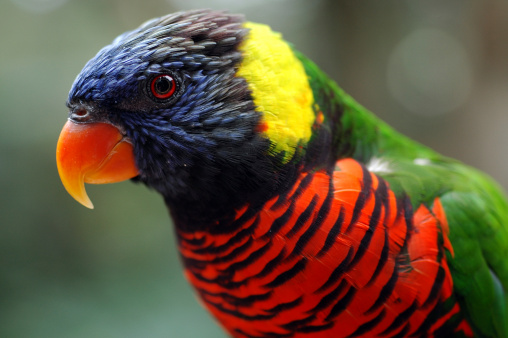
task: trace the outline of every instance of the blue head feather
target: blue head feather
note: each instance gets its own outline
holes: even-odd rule
[[[242,56],[237,47],[249,32],[242,27],[243,17],[205,10],[178,13],[149,21],[136,30],[121,35],[89,61],[75,81],[69,94],[68,105],[72,111],[85,108],[92,114],[94,120],[102,120],[117,126],[133,141],[135,156],[140,175],[137,179],[162,193],[170,207],[178,205],[174,210],[198,210],[200,205],[207,209],[207,218],[225,214],[222,210],[253,199],[252,194],[266,194],[266,190],[275,190],[277,185],[272,161],[267,155],[271,144],[256,131],[261,117],[256,110],[246,81],[235,73]],[[177,89],[171,100],[162,102],[150,97],[148,82],[158,74],[170,74],[177,82]]]

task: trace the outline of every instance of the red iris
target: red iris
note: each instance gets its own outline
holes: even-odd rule
[[[155,98],[163,100],[170,98],[174,94],[176,89],[176,85],[175,81],[173,77],[167,74],[157,75],[151,82],[150,87],[151,92]]]

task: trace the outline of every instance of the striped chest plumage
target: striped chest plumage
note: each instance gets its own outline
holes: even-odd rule
[[[370,173],[354,159],[337,161],[335,171],[331,174],[322,171],[302,174],[291,190],[270,200],[259,210],[246,206],[239,211],[230,231],[217,234],[178,231],[180,251],[185,265],[186,275],[208,308],[231,334],[238,337],[296,337],[309,335],[316,337],[442,335],[461,331],[467,335],[473,335],[454,297],[452,280],[446,261],[445,251],[454,254],[448,238],[446,216],[437,197],[431,206],[422,205],[413,211],[408,198],[396,198],[385,181]]]

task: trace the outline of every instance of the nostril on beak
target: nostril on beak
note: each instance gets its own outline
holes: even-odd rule
[[[87,121],[90,117],[89,111],[88,110],[83,108],[80,108],[74,111],[73,111],[70,117],[73,120],[77,122],[83,122]]]

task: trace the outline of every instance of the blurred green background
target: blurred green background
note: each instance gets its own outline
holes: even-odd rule
[[[88,59],[120,33],[136,27],[149,18],[184,9],[207,7],[245,13],[250,20],[269,24],[315,61],[355,98],[401,131],[441,152],[486,171],[507,188],[508,100],[508,3],[502,0],[466,1],[394,1],[260,0],[256,1],[152,0],[137,1],[117,0],[2,0],[0,7],[0,337],[225,337],[222,332],[198,304],[182,275],[170,220],[161,198],[144,187],[127,182],[119,184],[87,187],[96,209],[92,211],[84,208],[67,195],[58,178],[55,162],[55,144],[67,114],[64,102],[73,80]]]

